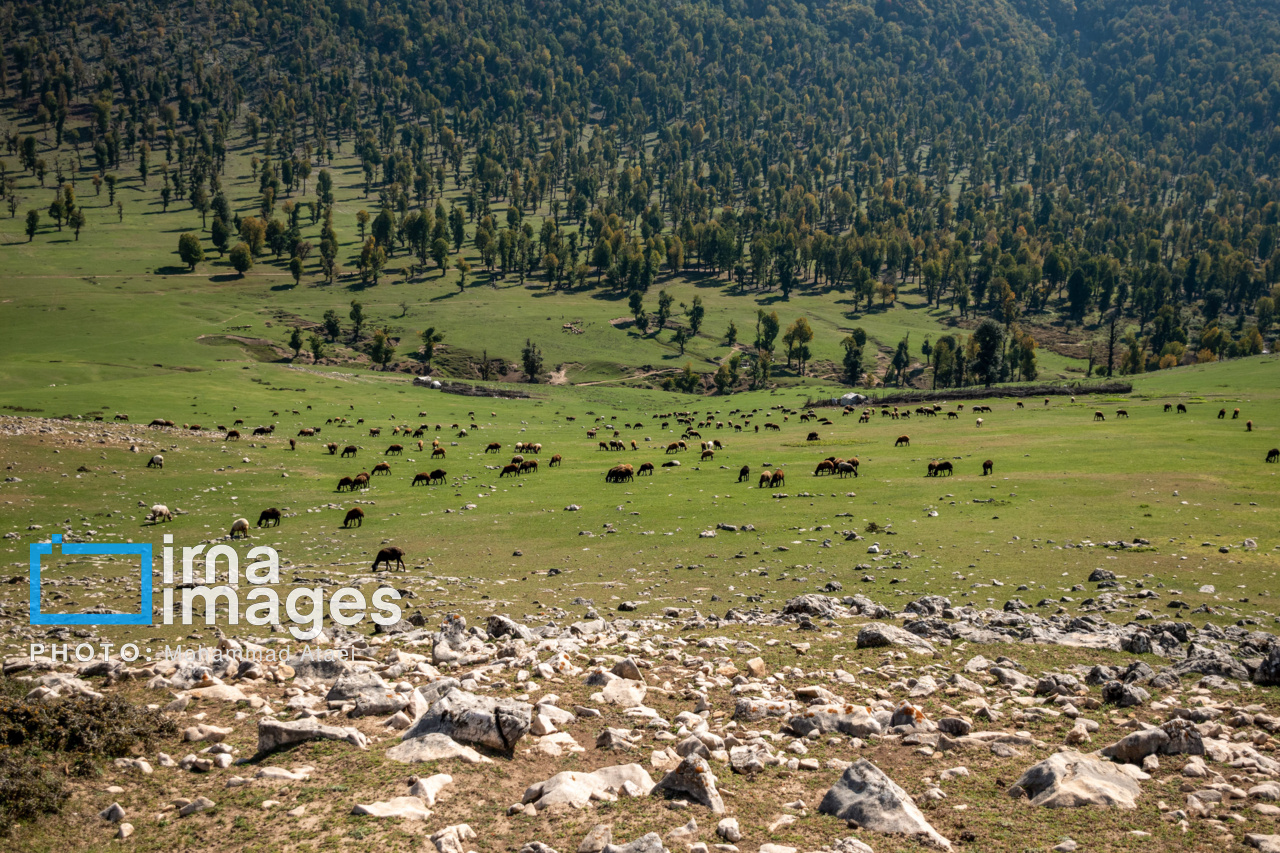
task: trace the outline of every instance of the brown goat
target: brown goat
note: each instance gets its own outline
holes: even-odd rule
[[[406,568],[403,562],[404,550],[399,547],[387,547],[379,550],[371,569],[377,571],[379,564],[385,564],[389,571],[392,567],[392,562],[396,562],[396,567],[402,570]]]
[[[350,527],[353,522],[358,526],[362,526],[365,515],[364,511],[360,507],[355,507],[347,511],[342,527]]]

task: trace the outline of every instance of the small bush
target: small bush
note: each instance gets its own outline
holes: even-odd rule
[[[137,746],[148,749],[157,735],[176,734],[177,726],[162,714],[114,696],[97,699],[73,697],[47,702],[0,696],[0,746],[19,747],[38,750],[81,753],[98,758],[112,758],[128,755]]]
[[[176,734],[177,726],[161,714],[114,696],[98,699],[75,697],[46,702],[25,700],[24,695],[30,686],[12,679],[0,678],[0,835],[6,834],[14,823],[58,812],[70,794],[64,780],[65,775],[87,776],[98,772],[97,760],[126,756],[136,747],[149,748],[156,736]],[[64,759],[55,753],[69,753]]]
[[[46,757],[33,752],[0,749],[0,835],[6,834],[15,822],[32,819],[42,815],[58,812],[70,794],[68,787],[54,771]]]

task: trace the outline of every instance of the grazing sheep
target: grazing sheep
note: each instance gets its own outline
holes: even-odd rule
[[[428,485],[438,483],[443,484],[447,478],[447,472],[443,469],[434,469],[429,476]]]
[[[272,526],[279,526],[281,522],[282,514],[280,509],[272,507],[261,512],[256,527]]]
[[[404,449],[402,445],[398,444],[392,444],[387,449],[383,455],[402,455]]]
[[[509,475],[514,476],[518,476],[520,471],[520,465],[517,463],[512,463],[504,466],[500,471],[499,478]]]
[[[1275,463],[1280,462],[1280,448],[1273,448],[1268,453],[1266,457],[1266,463]]]
[[[232,430],[227,431],[224,440],[227,441],[234,440],[238,440],[242,437],[239,431],[235,429],[230,429]]]
[[[992,460],[989,459],[982,462],[983,476],[989,475],[993,473],[994,464]]]
[[[1221,419],[1225,419],[1226,415],[1226,408],[1221,408],[1218,413],[1217,418],[1221,420]],[[1237,417],[1238,415],[1238,408],[1237,411]]]
[[[313,428],[302,428],[297,434],[298,437],[312,437],[316,434],[316,430]]]
[[[1094,411],[1093,421],[1105,421],[1105,416],[1103,412],[1099,411]]]
[[[927,465],[927,470],[926,477],[932,477],[936,476],[937,472],[937,463],[931,460]]]
[[[700,461],[706,461],[714,458],[714,450],[704,450],[701,454]]]
[[[945,473],[948,477],[953,474],[953,464],[949,461],[944,461],[937,463],[934,467],[934,476],[941,476]]]
[[[420,484],[427,485],[429,480],[429,476],[426,472],[416,474],[412,481],[411,486],[416,486]]]
[[[1187,413],[1187,407],[1182,403],[1178,403],[1176,407],[1176,412],[1179,414],[1183,414]]]
[[[549,463],[549,467],[559,467],[562,463],[562,457],[559,453],[552,456],[552,457]]]
[[[119,421],[129,421],[129,414],[118,413],[114,415],[114,420]]]
[[[404,570],[406,569],[403,559],[405,553],[402,548],[393,546],[380,549],[372,566],[372,570],[376,571],[379,565],[384,563],[389,571],[393,560],[397,564],[397,568]]]
[[[749,481],[750,473],[750,469],[749,465],[743,465],[740,469],[737,482]]]
[[[253,430],[253,435],[256,436],[273,434],[276,426],[273,424],[266,427],[258,427]]]
[[[444,448],[436,446],[433,451],[431,455],[431,459],[442,458],[446,458],[446,452]]]
[[[296,439],[290,438],[289,443],[290,449],[291,451],[296,450]]]
[[[417,443],[417,447],[420,452],[424,449],[424,442],[420,439]]]
[[[859,475],[857,460],[850,460],[842,461],[836,464],[836,470],[839,477],[843,478],[851,473],[856,479]]]
[[[353,478],[344,476],[339,481],[336,488],[337,491],[343,491],[344,489],[351,490],[355,490],[355,482]]]
[[[1232,419],[1234,420],[1239,418],[1240,412],[1240,408],[1235,408],[1233,412]]]
[[[620,483],[630,481],[634,479],[634,470],[632,466],[624,463],[613,467],[606,474],[606,482],[613,483]]]
[[[976,419],[976,427],[979,428],[983,425],[984,421],[984,419],[980,417]]]
[[[379,437],[381,432],[381,428],[379,427],[369,428],[369,433],[370,437]]]
[[[354,522],[358,526],[362,526],[365,515],[364,511],[360,507],[355,507],[347,511],[342,527],[347,528]]]
[[[665,452],[668,454],[677,453],[681,448],[680,443],[676,442],[672,442],[667,445]]]
[[[650,462],[645,462],[640,465],[637,474],[638,477],[647,473],[651,476],[654,474],[655,466]]]
[[[335,455],[338,451],[339,446],[335,443],[329,443],[324,446],[330,455]]]
[[[806,438],[806,441],[819,441],[819,432],[809,432]]]
[[[1246,432],[1251,432],[1252,430],[1253,424],[1251,420],[1250,420],[1246,422]]]
[[[785,484],[785,474],[781,469],[777,469],[772,472],[771,484],[774,488]]]
[[[242,517],[234,521],[231,526],[230,533],[230,538],[234,539],[239,537],[249,538],[249,523],[247,519]]]
[[[385,474],[389,475],[391,471],[391,467],[387,462],[382,462],[375,465],[372,471],[372,475]]]
[[[895,447],[904,446],[910,446],[910,439],[908,435],[902,435],[897,438],[895,443]]]
[[[511,464],[518,464],[523,462],[525,458],[522,454],[516,454],[510,459]]]
[[[171,511],[166,505],[158,504],[152,506],[149,514],[146,520],[157,523],[163,521],[168,522],[173,520],[173,516]]]
[[[1173,410],[1173,404],[1165,403],[1162,410],[1166,413]]]
[[[484,453],[494,452],[500,452],[502,448],[501,443],[497,442],[490,442],[486,447]]]
[[[955,411],[947,412],[948,419],[959,419],[959,413]]]
[[[1122,418],[1129,419],[1129,413],[1124,409],[1118,409],[1115,414],[1117,419]]]
[[[1016,409],[1021,409],[1025,408],[1023,401],[1019,400],[1016,404]]]
[[[362,472],[354,478],[355,488],[364,489],[368,488],[370,476],[368,472]]]
[[[525,450],[533,455],[539,455],[542,449],[542,445],[539,443],[534,443],[532,444],[526,443]]]
[[[519,472],[522,474],[528,471],[536,473],[538,470],[539,461],[535,459],[531,459],[520,463],[519,468]]]
[[[353,457],[357,455],[358,451],[358,447],[353,445],[349,445],[343,448],[340,458],[345,458],[349,456]]]
[[[830,474],[835,473],[836,468],[835,461],[828,459],[824,459],[817,464],[814,472],[814,476],[818,476],[824,474]]]

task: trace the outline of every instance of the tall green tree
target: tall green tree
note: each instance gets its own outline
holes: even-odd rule
[[[443,341],[444,335],[444,331],[439,331],[436,327],[432,326],[424,330],[419,334],[423,345],[423,351],[424,373],[429,372],[436,352],[437,345]]]
[[[1002,324],[989,318],[982,321],[973,333],[972,338],[976,345],[976,354],[972,369],[984,383],[985,387],[990,387],[1000,378],[1003,361],[1005,338],[1005,330]]]
[[[194,270],[196,265],[205,259],[203,249],[199,235],[189,232],[181,235],[178,244],[178,253],[182,261],[187,265],[190,270]]]

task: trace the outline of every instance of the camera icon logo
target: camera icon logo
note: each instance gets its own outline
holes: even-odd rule
[[[29,547],[30,560],[29,595],[30,625],[152,625],[152,546],[148,543],[115,544],[65,543],[61,534],[53,534],[49,543],[31,543]],[[135,555],[139,558],[139,573],[141,584],[141,606],[138,614],[102,614],[94,613],[62,614],[41,612],[40,603],[41,557],[52,554],[55,546],[60,546],[63,554],[82,556]]]

